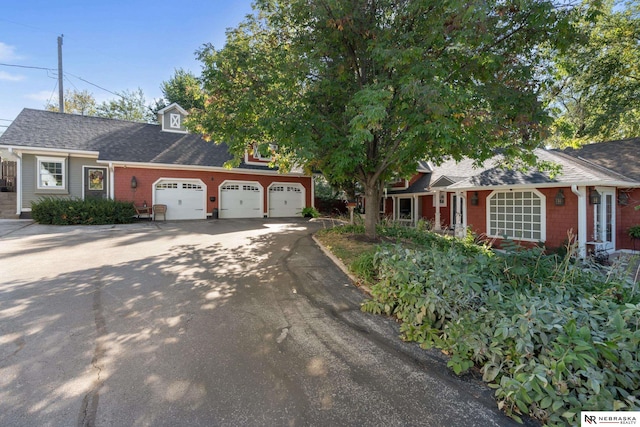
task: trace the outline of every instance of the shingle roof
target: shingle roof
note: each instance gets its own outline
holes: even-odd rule
[[[640,138],[633,138],[631,139],[619,140],[585,145],[578,149],[567,149],[563,151],[564,154],[583,161],[591,165],[621,174],[629,179],[640,182]]]
[[[615,172],[596,168],[584,162],[558,151],[551,151],[539,149],[534,152],[539,160],[555,163],[561,166],[561,172],[552,178],[548,172],[543,172],[535,168],[525,172],[514,170],[505,170],[499,166],[497,157],[484,164],[489,166],[476,169],[476,173],[454,184],[449,188],[459,188],[457,189],[493,186],[527,185],[556,184],[562,185],[594,183],[602,184],[627,182],[632,186],[634,181]]]
[[[24,109],[17,117],[0,138],[0,145],[10,146],[99,152],[99,160],[112,161],[211,167],[219,167],[232,158],[226,145],[203,141],[200,135],[166,132],[162,132],[159,125],[132,122],[103,118],[66,114],[30,109]],[[242,163],[239,168],[265,170],[269,167],[248,165]]]

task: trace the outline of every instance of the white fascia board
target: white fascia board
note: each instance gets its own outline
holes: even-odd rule
[[[570,187],[574,185],[577,186],[597,186],[612,187],[635,188],[640,187],[640,182],[616,181],[582,181],[578,182],[561,182],[551,183],[529,184],[500,185],[480,186],[465,186],[455,187],[457,186],[442,187],[442,191],[473,191],[492,190],[515,189],[546,188]]]
[[[86,157],[99,158],[99,151],[71,150],[54,149],[35,147],[13,146],[0,146],[8,148],[11,151],[25,154],[44,155],[73,156],[71,157]]]
[[[163,114],[167,111],[174,108],[178,109],[179,112],[184,115],[189,115],[189,113],[183,108],[178,104],[174,102],[160,110],[158,110],[157,114]]]
[[[121,167],[125,168],[130,167],[149,169],[185,170],[193,171],[216,172],[222,172],[235,174],[254,175],[276,176],[303,177],[307,177],[311,178],[311,176],[303,173],[289,173],[283,174],[276,170],[267,170],[245,169],[236,168],[228,169],[224,167],[203,166],[183,165],[152,163],[123,162],[99,160],[95,163],[102,164],[111,164],[115,167]]]

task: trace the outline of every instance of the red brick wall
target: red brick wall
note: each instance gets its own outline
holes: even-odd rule
[[[283,175],[265,176],[261,175],[241,174],[225,172],[217,172],[174,170],[121,167],[116,167],[114,179],[115,200],[132,201],[137,205],[142,205],[145,201],[150,205],[153,200],[153,183],[162,178],[200,179],[207,187],[207,213],[211,213],[214,208],[218,208],[219,197],[218,190],[220,185],[226,180],[235,180],[258,181],[263,187],[263,207],[267,210],[268,188],[272,182],[284,182],[301,183],[305,189],[305,206],[312,206],[312,182],[311,177],[291,177]],[[136,176],[137,186],[135,192],[131,187],[131,177]],[[215,202],[209,201],[212,196],[216,198]]]
[[[616,204],[616,226],[617,230],[616,239],[618,249],[634,249],[634,241],[629,237],[628,232],[629,228],[636,225],[640,225],[640,210],[636,210],[635,208],[640,205],[640,189],[634,189],[628,193],[629,201],[627,205]],[[635,250],[640,250],[640,240],[635,240]],[[619,190],[616,196],[616,201],[620,192]]]

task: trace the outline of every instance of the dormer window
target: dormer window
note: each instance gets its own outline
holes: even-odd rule
[[[169,115],[170,117],[170,127],[176,129],[180,129],[181,125],[181,118],[180,114],[175,114],[173,113]]]
[[[160,123],[163,131],[167,132],[182,133],[188,133],[187,129],[184,126],[184,119],[188,114],[188,112],[175,103],[174,103],[158,111],[158,120]]]

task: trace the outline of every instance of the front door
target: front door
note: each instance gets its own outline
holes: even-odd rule
[[[108,176],[106,168],[96,167],[84,167],[84,195],[85,199],[92,198],[107,198],[107,188]]]
[[[595,221],[594,228],[594,241],[602,243],[604,249],[610,252],[615,249],[615,190],[597,188],[601,195],[601,203],[598,205],[594,205],[594,217]]]

